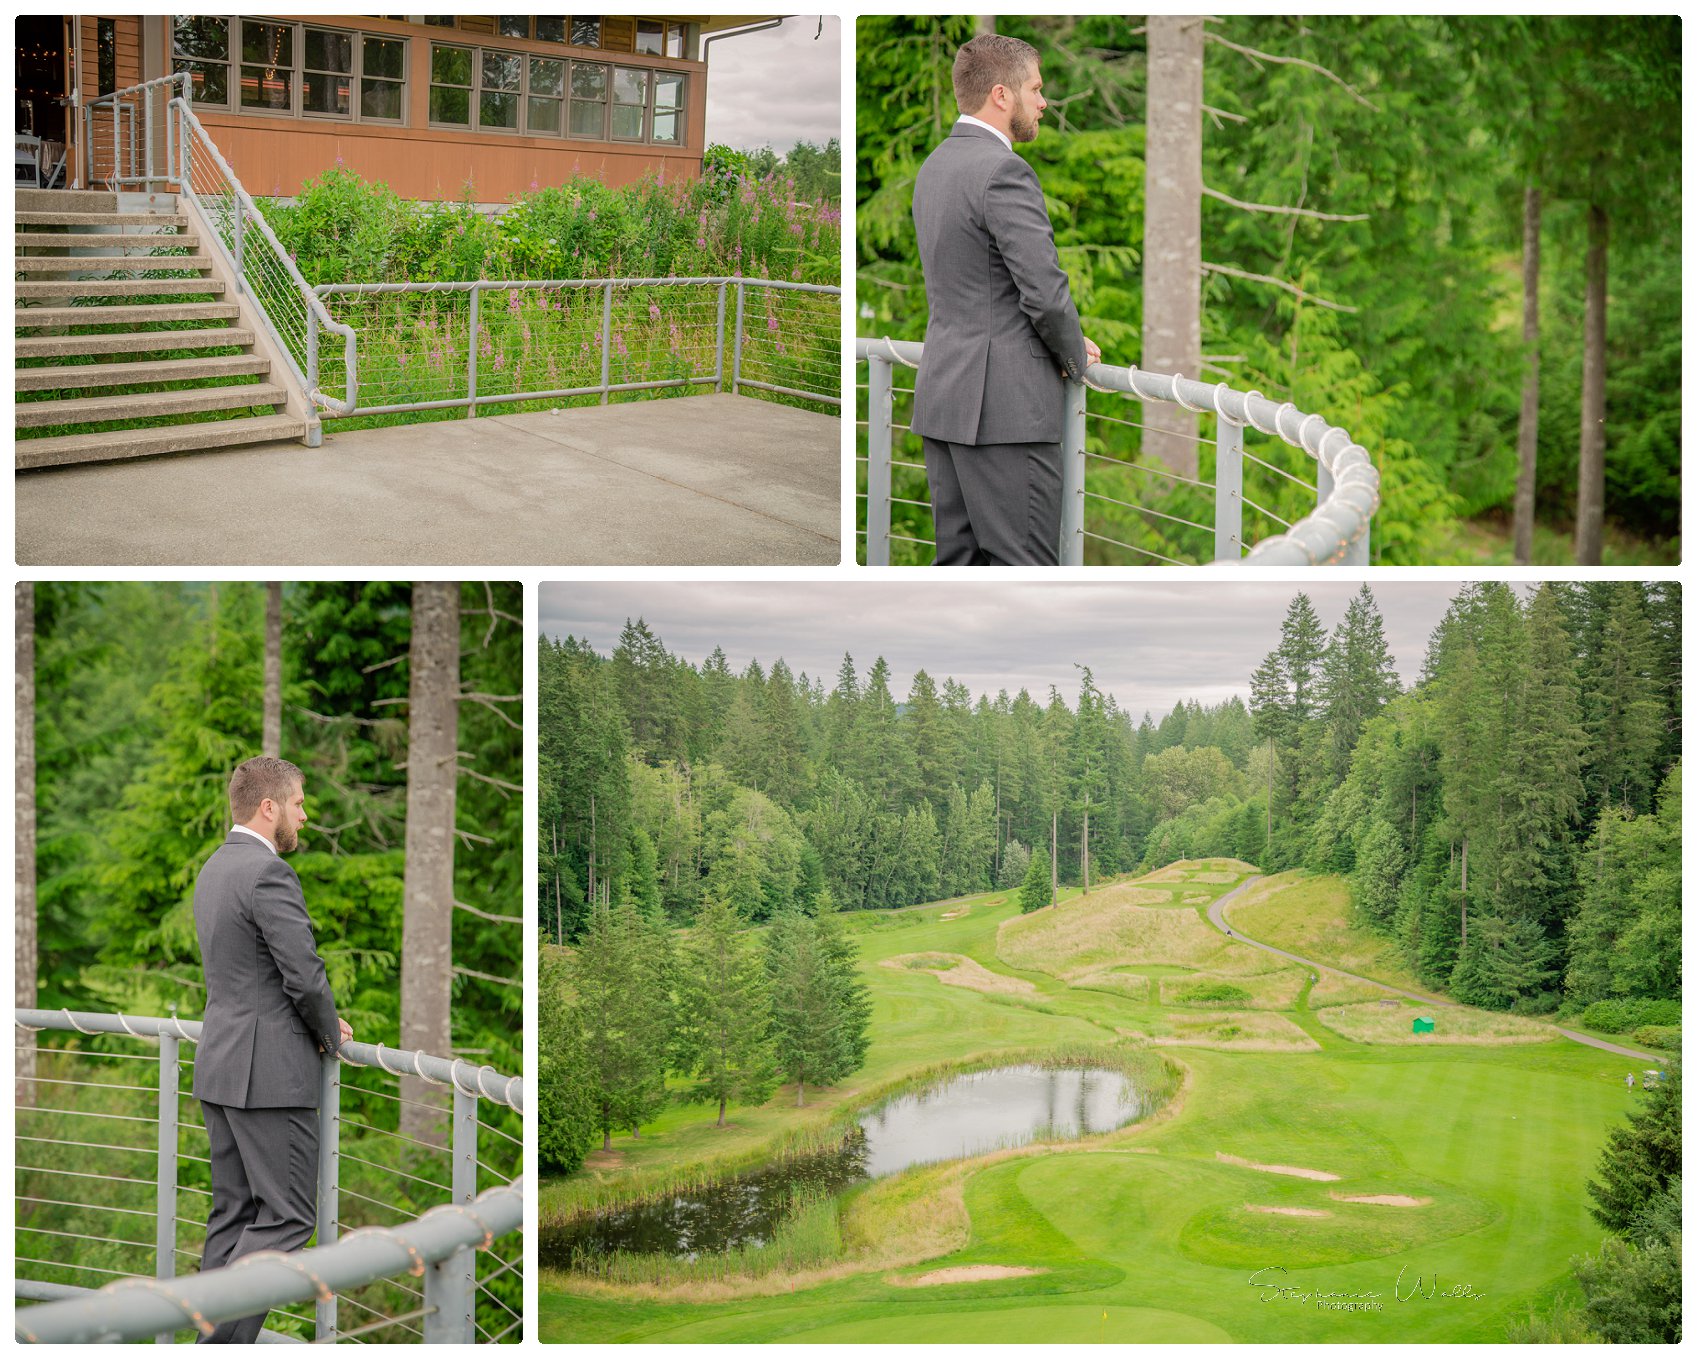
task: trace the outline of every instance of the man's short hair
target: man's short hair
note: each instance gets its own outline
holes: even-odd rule
[[[1037,49],[1023,40],[999,34],[985,34],[971,39],[958,50],[953,65],[953,86],[960,113],[974,115],[983,108],[993,88],[999,84],[1016,91],[1024,84],[1028,69],[1035,66],[1040,58]]]
[[[264,799],[269,798],[284,805],[302,780],[301,770],[291,763],[274,756],[259,756],[247,760],[234,771],[229,786],[229,802],[234,824],[242,825],[252,819]]]

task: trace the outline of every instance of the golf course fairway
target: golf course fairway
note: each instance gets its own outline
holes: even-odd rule
[[[1343,984],[1226,936],[1207,920],[1208,905],[1256,876],[1250,864],[1212,859],[1106,885],[1022,918],[1011,892],[887,913],[845,916],[875,1001],[872,1054],[851,1082],[796,1104],[793,1085],[715,1129],[712,1110],[680,1106],[542,1191],[543,1227],[570,1207],[679,1167],[735,1161],[739,1168],[795,1131],[857,1106],[907,1073],[996,1053],[1121,1044],[1152,1047],[1182,1069],[1183,1084],[1163,1108],[1117,1132],[1073,1143],[1004,1151],[950,1168],[919,1168],[841,1196],[842,1256],[800,1276],[620,1287],[544,1270],[540,1286],[541,1339],[558,1342],[1503,1342],[1507,1326],[1570,1285],[1569,1260],[1601,1240],[1584,1191],[1607,1132],[1632,1106],[1627,1059],[1565,1041],[1550,1026],[1436,1008],[1437,1033],[1413,1035],[1411,1018],[1429,1011],[1356,982]],[[924,1199],[918,1218],[935,1222],[939,1253],[918,1260],[892,1212],[906,1184]],[[919,1283],[933,1271],[977,1264],[1039,1271],[967,1282]],[[1343,1026],[1374,1041],[1347,1038],[1323,1008],[1353,1006],[1372,1020]]]

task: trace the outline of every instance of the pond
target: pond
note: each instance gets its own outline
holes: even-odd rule
[[[926,1090],[896,1098],[862,1115],[839,1146],[776,1162],[760,1170],[653,1201],[621,1208],[542,1234],[539,1253],[543,1265],[570,1269],[574,1255],[597,1255],[616,1251],[667,1254],[686,1258],[767,1241],[800,1196],[832,1196],[857,1183],[927,1163],[969,1157],[1035,1140],[1076,1138],[1111,1131],[1143,1115],[1144,1101],[1127,1077],[1117,1072],[1091,1069],[1018,1066],[956,1076]]]

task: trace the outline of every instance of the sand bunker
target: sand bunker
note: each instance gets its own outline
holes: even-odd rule
[[[1332,1215],[1328,1211],[1293,1207],[1273,1206],[1246,1204],[1243,1206],[1249,1211],[1257,1213],[1302,1217],[1328,1217]]]
[[[943,921],[950,921],[970,914],[971,907],[961,907],[943,912],[939,918]]]
[[[1035,997],[1037,989],[1031,982],[991,972],[969,956],[946,953],[901,954],[882,961],[882,966],[895,969],[928,970],[943,984],[986,993]]]
[[[987,1265],[969,1265],[952,1267],[936,1270],[910,1280],[900,1281],[910,1286],[926,1286],[994,1280],[1039,1274],[1046,1271],[1036,1268]]]
[[[1429,1205],[1432,1200],[1428,1197],[1413,1197],[1404,1195],[1390,1194],[1345,1196],[1333,1193],[1331,1197],[1337,1201],[1388,1206],[1414,1207]]]
[[[1216,1152],[1217,1159],[1225,1163],[1268,1173],[1272,1173],[1320,1181],[1338,1181],[1340,1176],[1322,1171],[1288,1166],[1256,1163],[1221,1152]]]

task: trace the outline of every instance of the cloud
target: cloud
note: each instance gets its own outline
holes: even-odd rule
[[[778,28],[716,41],[709,50],[706,134],[708,144],[723,143],[736,149],[752,150],[768,144],[781,156],[803,139],[816,145],[841,135],[841,22],[835,16],[825,16],[821,32],[819,15],[788,16]]]
[[[879,655],[891,666],[893,693],[903,699],[920,667],[938,683],[951,676],[979,695],[1026,688],[1041,703],[1053,684],[1071,705],[1078,690],[1078,664],[1091,667],[1096,684],[1137,717],[1147,710],[1158,718],[1183,699],[1217,704],[1236,694],[1248,700],[1250,674],[1279,640],[1280,623],[1298,590],[1307,592],[1327,629],[1337,626],[1360,581],[1327,579],[1313,582],[967,583],[906,579],[876,582],[633,582],[542,584],[539,627],[546,636],[576,635],[607,655],[627,618],[643,617],[668,650],[698,666],[717,644],[738,673],[756,658],[766,668],[777,658],[832,688],[845,651],[862,679]],[[1404,684],[1418,676],[1430,634],[1461,585],[1454,582],[1374,582],[1371,586]]]

